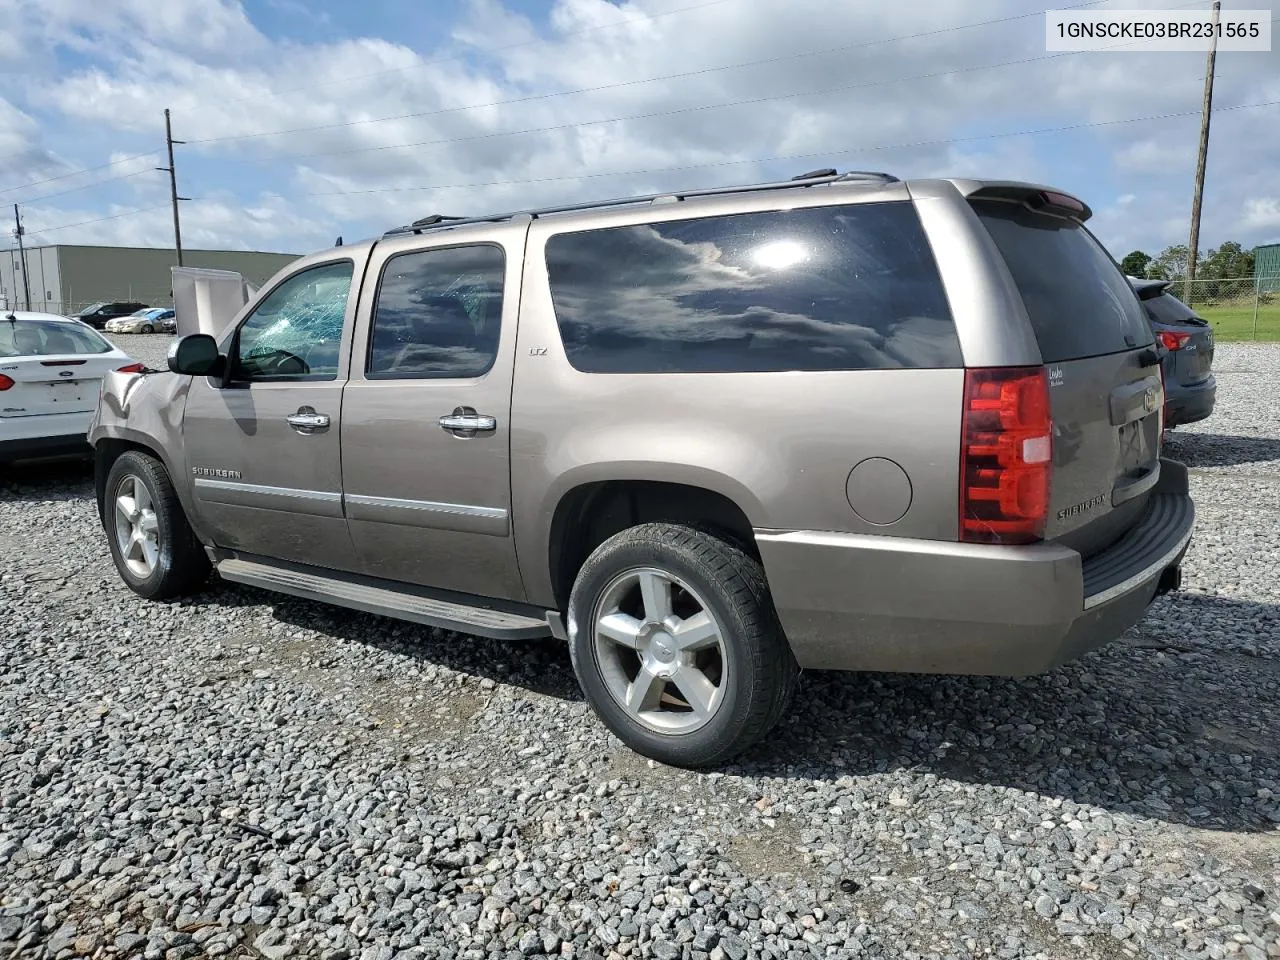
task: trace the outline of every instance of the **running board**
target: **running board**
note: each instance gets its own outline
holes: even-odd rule
[[[346,579],[231,556],[216,562],[217,573],[226,580],[370,613],[494,639],[507,640],[533,639],[552,636],[552,630],[546,619],[447,600]]]

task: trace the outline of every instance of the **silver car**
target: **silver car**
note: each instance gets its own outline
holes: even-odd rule
[[[922,180],[820,171],[791,181],[456,220],[432,216],[368,242],[315,253],[284,268],[217,337],[193,333],[175,342],[166,371],[133,383],[108,378],[92,430],[101,518],[122,579],[139,594],[160,599],[200,589],[212,568],[224,579],[475,635],[515,640],[552,634],[568,641],[579,682],[600,719],[634,750],[674,765],[717,765],[765,735],[789,706],[802,668],[1013,675],[1043,672],[1122,634],[1159,592],[1175,589],[1195,517],[1183,466],[1160,458],[1163,399],[1159,359],[1134,289],[1085,226],[1090,208],[1055,188],[1005,181]]]

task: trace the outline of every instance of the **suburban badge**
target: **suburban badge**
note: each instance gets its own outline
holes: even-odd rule
[[[1083,502],[1059,510],[1056,517],[1060,520],[1079,515],[1090,510],[1104,502],[1104,495],[1100,494]]]

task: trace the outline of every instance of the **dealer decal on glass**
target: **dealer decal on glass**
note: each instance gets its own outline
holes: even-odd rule
[[[1093,12],[1070,10],[1046,10],[1046,50],[1051,51],[1107,51],[1111,52],[1206,51],[1216,36],[1218,51],[1271,52],[1272,10],[1227,10],[1211,11],[1140,10]]]

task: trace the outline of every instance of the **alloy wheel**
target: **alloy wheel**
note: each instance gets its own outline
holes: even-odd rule
[[[116,490],[114,516],[116,537],[121,556],[131,574],[141,580],[149,578],[155,570],[159,555],[159,540],[158,521],[149,490],[139,478],[133,475],[128,475],[122,479]]]
[[[710,608],[694,590],[668,572],[652,568],[629,569],[612,580],[599,597],[592,620],[593,639],[599,667],[609,693],[631,717],[649,729],[666,734],[688,733],[703,726],[713,718],[723,702],[728,666],[723,630]]]

